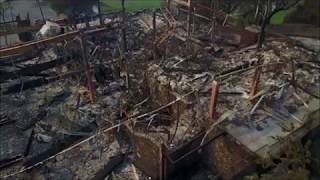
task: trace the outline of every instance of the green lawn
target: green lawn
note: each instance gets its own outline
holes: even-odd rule
[[[127,11],[133,11],[142,9],[155,8],[159,8],[162,0],[126,0],[125,3],[125,7]],[[103,3],[107,5],[103,7],[103,11],[106,12],[121,10],[121,0],[101,0],[102,4]]]
[[[271,18],[270,23],[273,24],[281,24],[285,23],[285,20],[288,14],[292,13],[291,12],[290,10],[284,10],[282,11],[281,11],[277,13]]]
[[[280,11],[274,15],[273,16],[270,21],[271,24],[281,24],[286,23],[287,17],[291,14],[295,12],[299,5],[304,5],[306,0],[303,0],[301,1],[296,5],[287,10],[284,10]]]

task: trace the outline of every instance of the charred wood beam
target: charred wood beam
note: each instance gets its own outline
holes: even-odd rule
[[[18,78],[22,76],[31,76],[39,74],[41,72],[66,63],[71,60],[62,58],[58,58],[58,59],[51,61],[34,65],[23,68],[13,72],[0,72],[0,82],[2,82],[5,80]]]
[[[8,118],[4,120],[1,120],[0,122],[0,126],[2,126],[14,123],[16,121]]]
[[[116,168],[125,160],[125,154],[121,154],[114,156],[110,158],[110,160],[103,168],[98,171],[92,179],[93,180],[104,180],[106,176],[107,176]]]
[[[52,145],[50,149],[46,150],[41,153],[37,155],[26,158],[25,163],[24,161],[24,166],[28,167],[40,162],[46,159],[51,156],[56,154],[62,151],[67,148],[74,143],[82,139],[84,137],[80,136],[67,136],[62,140],[58,141]]]
[[[27,81],[24,81],[20,83],[12,85],[6,88],[2,88],[2,94],[8,94],[20,92],[22,90],[24,90],[32,88],[41,86],[45,84],[49,83],[48,79],[42,78],[38,78],[36,79],[31,80]]]
[[[0,122],[0,126],[2,126],[14,123],[15,121],[16,120],[7,119],[9,120],[5,120]]]
[[[6,168],[14,165],[18,163],[23,161],[25,158],[26,153],[29,153],[30,147],[32,141],[32,137],[33,137],[34,132],[32,129],[31,133],[31,137],[30,135],[27,146],[23,154],[17,154],[13,157],[8,157],[4,159],[0,160],[0,171],[2,168]]]
[[[220,76],[228,74],[232,72],[237,71],[243,69],[245,69],[251,66],[253,66],[258,62],[252,61],[254,62],[246,62],[248,61],[244,62],[244,63],[237,66],[236,67],[225,70],[217,75]]]
[[[23,160],[23,156],[22,155],[18,155],[12,158],[5,159],[0,161],[0,170],[4,168],[8,167],[17,163]]]
[[[46,110],[43,108],[41,108],[37,114],[36,116],[31,119],[30,123],[25,124],[21,123],[20,124],[17,120],[16,126],[22,130],[24,131],[32,127],[38,122],[44,118],[47,114],[47,110]]]
[[[66,135],[64,138],[57,141],[53,144],[52,144],[51,148],[48,149],[36,155],[27,157],[24,162],[24,166],[29,167],[34,167],[34,165],[40,162],[42,162],[55,155],[68,148],[78,141],[80,141],[85,138],[84,135]],[[91,124],[88,125],[88,126],[80,128],[79,131],[79,132],[86,131]]]
[[[39,78],[27,81],[21,82],[17,84],[11,85],[5,88],[2,88],[2,94],[8,94],[20,92],[21,90],[25,90],[38,87],[49,83],[54,82],[60,79],[63,79],[80,74],[84,70],[78,70],[80,71],[76,71],[69,73],[65,74],[65,75],[48,78]]]
[[[313,92],[313,90],[311,90],[303,86],[295,81],[293,83],[294,86],[302,90],[302,91],[315,98],[320,99],[320,96],[316,94],[318,93],[317,92]]]
[[[9,20],[11,21],[0,22],[0,26],[1,25],[9,24],[17,22],[17,20]]]
[[[32,142],[33,141],[35,132],[33,128],[30,135],[30,136],[28,140],[28,142],[24,153],[24,157],[28,156],[31,148]]]
[[[13,56],[6,57],[2,58],[0,58],[0,66],[10,66],[17,63],[25,62],[30,60],[34,57],[39,55],[40,53],[40,51],[39,51],[35,53],[26,53]]]

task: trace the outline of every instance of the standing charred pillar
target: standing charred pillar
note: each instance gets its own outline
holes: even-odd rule
[[[125,0],[123,0],[121,1],[122,11],[122,29],[121,27],[122,35],[122,52],[125,52],[123,53],[127,52],[127,46],[126,31],[126,19],[125,4]]]
[[[126,30],[126,19],[125,4],[125,0],[123,0],[121,1],[122,11],[122,23],[121,32],[122,40],[121,57],[121,61],[124,66],[125,74],[126,72],[126,86],[128,90],[129,88],[130,81],[129,72],[129,62],[125,62],[126,60],[127,47]]]
[[[17,27],[30,27],[31,25],[30,16],[29,18],[29,14],[28,12],[26,19],[24,20],[21,19],[19,14],[16,18],[17,23]],[[19,40],[23,42],[31,41],[33,39],[32,34],[31,32],[23,32],[18,34]]]
[[[167,2],[167,8],[170,12],[171,6],[171,0],[166,0]]]
[[[217,12],[219,8],[218,9],[219,3],[219,1],[217,0],[212,0],[211,3],[211,9],[213,9],[212,18],[211,35],[211,39],[214,43],[215,41],[215,39],[217,31]]]
[[[190,37],[191,33],[191,22],[192,24],[191,20],[192,22],[192,16],[191,18],[192,13],[192,9],[191,4],[192,0],[188,0],[188,8],[187,23],[187,34],[188,38]]]
[[[39,7],[42,18],[43,22],[47,21],[45,20],[45,16],[44,16],[42,8],[40,3],[39,0],[36,0],[38,7]]]
[[[268,16],[269,9],[270,3],[270,1],[268,0],[266,3],[265,8],[265,12],[263,16],[263,20],[262,22],[261,29],[258,39],[258,44],[257,49],[261,49],[263,45],[265,38],[265,29],[268,24],[269,24],[270,20],[274,13],[272,13]]]
[[[98,0],[98,9],[99,17],[100,25],[103,25],[104,24],[101,11],[101,4],[100,0]]]
[[[85,13],[84,20],[86,27],[86,28],[90,28],[90,19],[86,11]]]
[[[155,61],[157,57],[155,56],[157,56],[156,51],[156,47],[157,49],[156,44],[156,10],[153,10],[153,58]]]
[[[277,13],[281,11],[290,9],[290,8],[295,6],[299,3],[304,1],[300,0],[291,1],[293,3],[289,3],[290,1],[288,2],[286,3],[282,1],[276,1],[273,4],[271,0],[267,0],[264,4],[262,2],[261,5],[264,5],[265,9],[264,10],[263,20],[261,25],[261,29],[258,40],[258,44],[257,49],[261,49],[263,45],[265,38],[265,30],[266,28],[270,23],[271,18]],[[260,6],[260,4],[257,4],[257,6]]]
[[[192,15],[193,13],[192,20],[192,33],[196,32],[195,31],[195,19],[196,9],[194,6],[192,9]]]
[[[6,29],[5,18],[5,10],[3,7],[1,10],[1,14],[4,26],[4,29]],[[7,35],[4,36],[5,40],[5,44],[7,47],[8,43]]]

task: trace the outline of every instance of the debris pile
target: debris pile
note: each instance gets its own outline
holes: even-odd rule
[[[178,19],[167,8],[152,12],[146,11],[130,14],[125,17],[120,13],[108,18],[104,27],[74,31],[36,41],[32,43],[15,49],[0,49],[3,53],[20,52],[14,55],[1,57],[0,64],[1,101],[0,120],[0,177],[11,179],[21,178],[30,179],[102,179],[106,177],[114,179],[158,179],[179,178],[179,170],[195,164],[205,165],[208,172],[202,169],[195,177],[205,174],[206,178],[217,179],[213,172],[226,179],[231,179],[254,164],[254,159],[280,153],[284,138],[298,139],[320,124],[315,117],[319,114],[320,62],[315,53],[297,45],[290,40],[273,35],[267,36],[266,43],[261,49],[256,49],[257,33],[228,26],[219,26],[215,30],[210,23],[201,21],[191,24],[185,22],[184,18]],[[38,47],[32,52],[25,52],[25,47]],[[63,37],[63,41],[55,39]],[[214,30],[216,34],[211,36]]]

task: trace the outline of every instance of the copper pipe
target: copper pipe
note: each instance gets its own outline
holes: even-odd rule
[[[212,84],[211,98],[210,102],[209,111],[209,116],[210,120],[214,120],[216,117],[216,111],[217,99],[219,91],[219,87],[217,81],[213,81]]]

